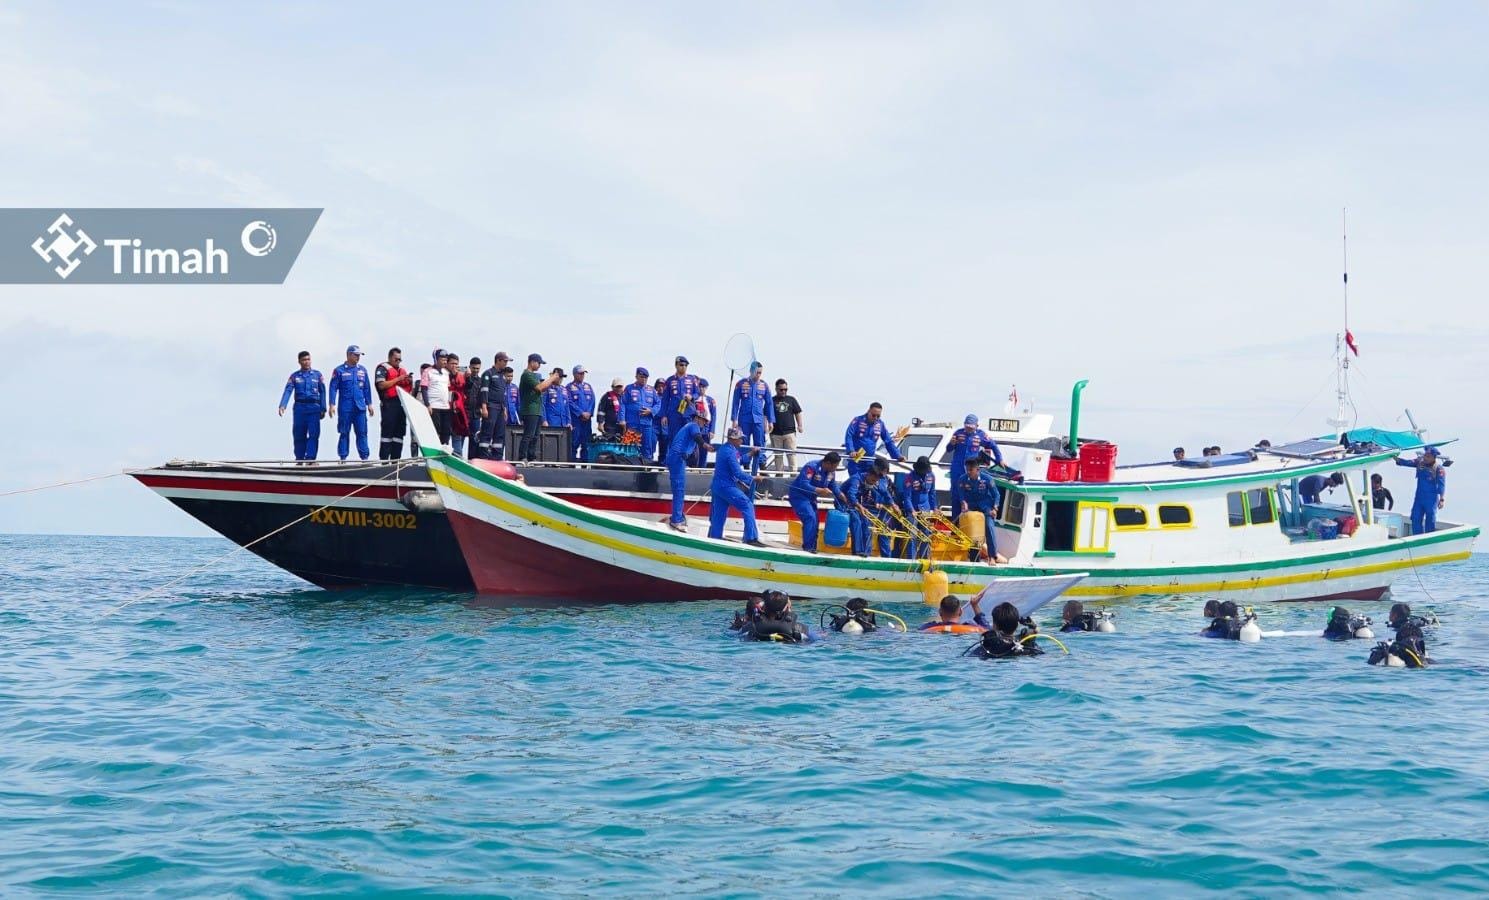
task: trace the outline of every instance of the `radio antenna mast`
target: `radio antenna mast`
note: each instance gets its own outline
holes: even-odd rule
[[[1349,329],[1347,233],[1347,208],[1341,209],[1343,323],[1344,327],[1342,334],[1336,334],[1336,415],[1327,422],[1336,429],[1338,437],[1342,438],[1350,421],[1346,416],[1346,408],[1349,404],[1348,372],[1349,366],[1349,355],[1353,348],[1353,336]]]

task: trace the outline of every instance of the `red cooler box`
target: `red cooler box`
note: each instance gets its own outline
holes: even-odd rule
[[[1102,441],[1095,441],[1082,444],[1079,449],[1079,480],[1085,482],[1108,482],[1112,480],[1116,467],[1117,445]]]

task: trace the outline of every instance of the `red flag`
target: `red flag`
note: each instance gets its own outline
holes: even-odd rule
[[[1346,329],[1345,342],[1350,351],[1352,351],[1354,355],[1358,357],[1359,350],[1352,333]]]

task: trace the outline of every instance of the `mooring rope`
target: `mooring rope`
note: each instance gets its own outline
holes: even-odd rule
[[[122,470],[87,477],[28,488],[0,492],[0,497],[5,497],[38,492],[51,489],[101,480],[118,476],[124,474]]]

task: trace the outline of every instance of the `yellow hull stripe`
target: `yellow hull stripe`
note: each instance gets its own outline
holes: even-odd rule
[[[670,565],[758,581],[871,591],[921,592],[921,576],[914,572],[903,573],[908,580],[889,580],[798,574],[734,565],[687,557],[674,552],[659,551],[599,533],[584,531],[580,526],[517,504],[460,479],[453,479],[442,467],[430,466],[430,477],[438,484],[514,516],[603,547]],[[1218,581],[1165,584],[1100,585],[1083,582],[1064,591],[1068,596],[1119,597],[1161,593],[1207,593],[1255,589],[1338,579],[1468,559],[1472,551],[1464,550],[1451,553],[1285,575],[1241,577]],[[983,588],[978,583],[953,582],[948,587],[952,593],[975,594]],[[998,576],[997,568],[989,567],[988,576]],[[1098,570],[1090,574],[1092,579],[1102,578]]]

